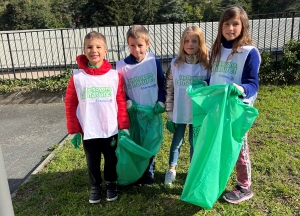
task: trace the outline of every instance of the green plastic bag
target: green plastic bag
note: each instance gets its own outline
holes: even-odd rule
[[[118,159],[117,166],[117,172],[118,176],[117,183],[120,185],[127,185],[136,182],[143,174],[145,170],[149,164],[149,160],[153,155],[151,152],[138,145],[128,138],[128,137],[123,136],[118,140],[118,145],[116,150],[116,154]]]
[[[116,153],[118,159],[117,166],[117,172],[118,176],[117,183],[120,185],[127,185],[135,182],[142,176],[149,164],[150,158],[158,153],[161,146],[163,135],[163,124],[161,114],[154,114],[152,107],[148,106],[143,106],[137,105],[137,112],[131,113],[130,116],[130,139],[126,137],[122,137],[118,142]]]
[[[143,106],[137,105],[137,112],[130,113],[130,129],[129,127],[130,134],[130,138],[137,144],[141,146],[151,152],[155,155],[157,154],[160,148],[162,142],[163,134],[163,123],[162,119],[161,114],[154,114],[153,107],[147,106]]]
[[[258,113],[257,109],[247,105],[240,101],[237,96],[231,96],[228,91],[228,85],[217,85],[200,88],[191,85],[186,89],[192,99],[193,107],[193,122],[194,152],[182,194],[180,199],[187,202],[203,207],[205,209],[211,209],[213,205],[223,192],[238,158],[245,134],[251,127]]]

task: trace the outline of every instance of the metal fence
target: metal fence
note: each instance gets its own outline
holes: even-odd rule
[[[67,68],[77,68],[76,56],[83,53],[83,38],[89,32],[94,30],[103,33],[106,37],[109,50],[106,57],[114,66],[115,62],[126,57],[129,53],[125,35],[130,26],[109,26],[107,27],[64,29],[27,30],[21,31],[5,31],[0,32],[0,55],[1,79],[31,79],[42,78],[60,74]],[[156,57],[161,60],[164,71],[170,62],[178,53],[181,34],[186,27],[190,25],[196,25],[200,27],[205,34],[206,45],[210,48],[216,37],[218,29],[218,22],[194,22],[192,23],[176,23],[145,25],[150,34],[150,46],[149,51],[155,53]],[[250,22],[250,33],[255,46],[261,51],[271,51],[275,53],[279,53],[283,51],[284,45],[288,40],[293,39],[299,40],[300,35],[299,31],[300,27],[300,17],[295,17],[293,13],[283,17],[267,19],[253,18]]]

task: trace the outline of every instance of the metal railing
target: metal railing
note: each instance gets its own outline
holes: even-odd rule
[[[93,28],[31,30],[17,31],[4,31],[0,32],[0,65],[1,69],[0,76],[2,80],[7,79],[31,79],[42,78],[60,74],[67,68],[77,68],[76,59],[77,55],[82,54],[83,48],[83,38],[89,32],[94,30],[102,33],[106,36],[107,44],[109,49],[106,57],[115,67],[115,62],[126,57],[129,53],[125,35],[130,26],[106,26]],[[295,12],[290,12],[275,18],[263,19],[259,16],[252,16],[250,23],[250,33],[253,40],[253,44],[261,51],[270,51],[277,54],[283,51],[285,43],[291,39],[299,40],[300,35],[299,31],[300,27],[300,17],[295,17]],[[170,62],[178,53],[181,34],[186,27],[190,25],[198,25],[205,34],[206,45],[210,48],[216,37],[218,29],[218,22],[200,22],[189,23],[176,23],[145,25],[149,32],[151,44],[149,50],[155,54],[157,58],[161,60],[164,71]]]

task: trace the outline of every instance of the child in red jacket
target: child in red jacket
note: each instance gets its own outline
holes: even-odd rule
[[[92,187],[89,200],[90,203],[99,203],[101,196],[101,185],[102,181],[100,169],[101,153],[104,155],[104,180],[106,181],[107,201],[112,201],[116,200],[118,196],[116,183],[117,177],[116,166],[117,162],[117,158],[115,154],[117,135],[119,129],[124,134],[129,134],[128,129],[130,125],[128,114],[126,108],[126,98],[124,90],[124,82],[122,76],[115,70],[113,70],[111,64],[104,58],[107,52],[106,39],[101,33],[95,32],[91,32],[85,36],[84,43],[84,55],[79,55],[76,59],[80,69],[74,70],[66,91],[65,106],[66,111],[67,129],[72,138],[73,145],[78,149],[81,139],[81,135],[83,135],[83,147],[85,152],[90,183]]]

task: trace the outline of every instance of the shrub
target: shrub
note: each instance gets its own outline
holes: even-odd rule
[[[277,85],[288,84],[294,84],[300,82],[300,40],[297,41],[293,40],[289,40],[285,45],[282,59],[278,61],[275,61],[271,52],[262,52],[261,54],[262,60],[259,75],[260,83],[265,84],[273,84]]]
[[[42,91],[53,92],[57,92],[64,91],[67,87],[70,77],[71,76],[70,69],[67,69],[62,73],[56,76],[41,79],[29,80],[17,80],[19,79],[11,80],[0,80],[0,94],[3,94],[11,92],[24,91],[26,92],[31,91],[37,90]]]
[[[273,83],[277,82],[276,80],[277,74],[276,76],[276,71],[274,67],[274,60],[271,52],[262,52],[261,55],[261,64],[259,72],[259,80],[261,84],[266,83]]]
[[[284,74],[283,79],[284,83],[289,84],[293,84],[299,82],[300,78],[300,40],[296,41],[294,40],[290,40],[284,47],[284,51],[283,58],[282,58],[280,66],[281,66],[281,70]]]

